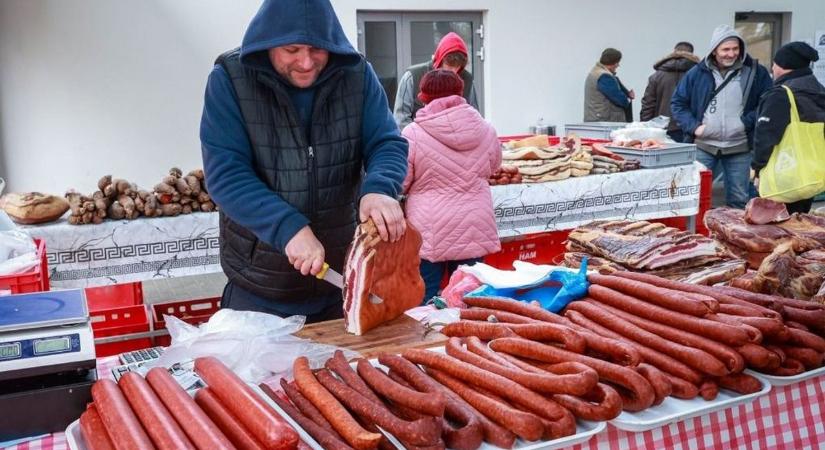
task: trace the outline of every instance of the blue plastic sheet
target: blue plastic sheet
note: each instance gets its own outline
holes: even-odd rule
[[[564,309],[570,302],[585,297],[589,285],[586,278],[587,260],[585,257],[578,272],[574,272],[567,270],[553,270],[546,277],[528,285],[511,288],[498,289],[488,285],[484,285],[466,295],[470,297],[477,296],[492,297],[506,297],[526,302],[538,301],[543,309],[556,313]]]

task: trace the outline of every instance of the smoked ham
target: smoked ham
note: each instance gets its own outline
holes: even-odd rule
[[[346,256],[344,271],[344,315],[347,332],[360,336],[380,324],[391,320],[421,303],[424,295],[424,283],[419,271],[419,252],[422,242],[421,234],[407,221],[406,233],[396,242],[382,242],[372,219],[357,226],[353,242]],[[382,298],[383,302],[376,304],[370,301],[370,293]]]

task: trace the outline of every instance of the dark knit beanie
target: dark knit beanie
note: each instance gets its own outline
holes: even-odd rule
[[[618,50],[613,48],[606,48],[602,53],[599,62],[604,65],[611,65],[619,63],[622,57],[622,53]]]
[[[776,53],[773,61],[780,67],[787,70],[795,70],[809,67],[811,63],[817,61],[819,58],[818,52],[808,44],[804,42],[796,41],[787,44],[781,47]]]
[[[423,103],[427,104],[436,99],[453,95],[457,95],[461,96],[463,94],[464,84],[462,79],[455,73],[449,70],[442,69],[438,69],[426,73],[422,78],[419,87],[418,99]]]

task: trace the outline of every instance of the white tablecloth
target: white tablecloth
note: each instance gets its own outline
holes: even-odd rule
[[[699,212],[700,189],[700,164],[689,165],[571,178],[559,181],[534,184],[518,184],[492,187],[494,209],[500,238],[532,233],[571,229],[594,220],[607,219],[627,219],[640,220],[695,215]]]
[[[167,218],[143,218],[136,220],[107,221],[98,225],[71,225],[65,220],[45,225],[25,227],[34,237],[46,240],[50,282],[52,287],[57,289],[74,288],[212,273],[221,271],[219,260],[218,213],[195,213]]]

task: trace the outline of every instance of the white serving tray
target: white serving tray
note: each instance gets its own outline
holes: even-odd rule
[[[290,417],[256,385],[249,384],[250,388],[258,395],[292,426],[296,429],[302,441],[314,450],[324,450],[322,446],[318,443]],[[70,424],[66,429],[65,434],[68,445],[71,450],[87,450],[88,448],[82,435],[78,419]]]
[[[738,405],[752,402],[757,398],[768,393],[772,386],[761,374],[752,373],[763,385],[761,390],[755,393],[745,395],[737,394],[731,391],[720,388],[718,396],[713,401],[707,401],[699,397],[689,400],[684,400],[671,397],[666,398],[660,405],[638,412],[633,413],[625,411],[616,418],[609,422],[616,427],[625,431],[641,432],[661,427],[676,422],[730,408]]]
[[[765,374],[748,369],[744,372],[754,376],[763,378],[769,382],[773,386],[783,386],[796,383],[816,377],[825,374],[825,366],[808,371],[792,376],[778,376]]]

